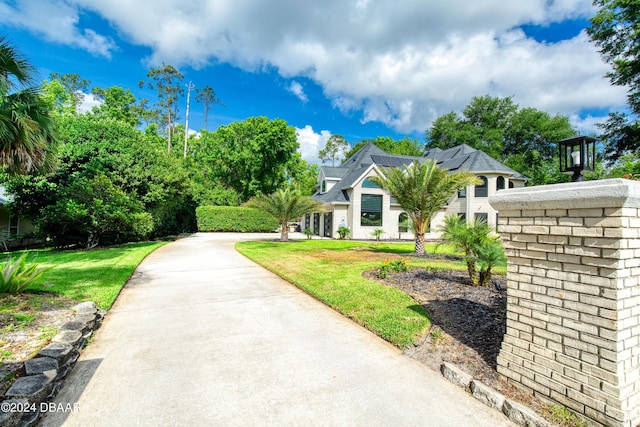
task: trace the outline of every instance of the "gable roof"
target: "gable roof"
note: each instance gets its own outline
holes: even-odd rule
[[[481,151],[464,144],[444,150],[436,148],[430,150],[422,157],[391,155],[374,144],[369,142],[353,155],[347,159],[338,167],[321,167],[322,171],[327,178],[340,178],[339,182],[334,185],[329,191],[323,194],[319,192],[313,195],[314,199],[327,203],[349,203],[348,189],[353,187],[372,164],[381,167],[402,167],[416,161],[420,162],[430,159],[435,160],[440,168],[451,171],[462,170],[468,170],[474,173],[501,173],[509,175],[514,179],[527,180],[525,176],[515,171]]]

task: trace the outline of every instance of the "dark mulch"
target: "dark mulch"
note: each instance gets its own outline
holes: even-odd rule
[[[424,269],[413,269],[408,272],[392,274],[384,280],[377,278],[375,269],[362,274],[366,277],[399,289],[413,297],[429,314],[431,322],[431,329],[416,345],[405,350],[405,354],[439,371],[442,362],[452,362],[475,378],[504,394],[507,398],[521,402],[541,414],[546,416],[546,406],[530,394],[514,386],[499,376],[496,370],[497,358],[506,328],[506,276],[495,274],[490,287],[471,286],[466,271],[431,271]]]

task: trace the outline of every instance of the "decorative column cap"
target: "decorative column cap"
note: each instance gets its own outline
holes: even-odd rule
[[[544,209],[610,208],[623,207],[640,207],[640,182],[618,178],[612,179],[567,183],[539,186],[516,188],[501,190],[489,198],[490,205],[497,210]]]

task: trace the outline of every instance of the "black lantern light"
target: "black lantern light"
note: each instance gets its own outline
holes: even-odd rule
[[[564,173],[573,173],[572,178],[572,182],[583,181],[582,171],[593,171],[595,168],[595,146],[596,138],[585,136],[576,136],[558,142],[559,150],[560,171]]]

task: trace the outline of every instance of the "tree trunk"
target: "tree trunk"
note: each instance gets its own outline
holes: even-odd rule
[[[286,223],[283,223],[281,227],[281,236],[280,241],[285,242],[289,241],[288,236],[288,228]]]
[[[475,261],[476,260],[470,259],[466,261],[469,278],[471,285],[475,286],[478,285],[478,277],[476,276]]]
[[[416,236],[414,254],[420,256],[426,255],[425,254],[425,244],[424,233],[417,233]]]
[[[491,284],[490,283],[492,275],[491,268],[486,269],[488,270],[482,271],[480,273],[480,286],[487,287]]]

